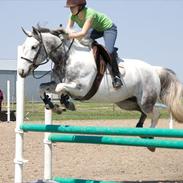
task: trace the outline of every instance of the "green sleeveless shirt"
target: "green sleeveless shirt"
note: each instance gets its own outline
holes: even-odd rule
[[[93,23],[92,21],[92,28],[96,30],[97,31],[101,32],[106,30],[112,27],[112,23],[113,24],[111,19],[106,16],[105,14],[98,12],[97,11],[90,8],[85,7],[83,10],[84,12],[84,19],[82,20],[79,19],[77,15],[71,15],[71,20],[77,23],[80,28],[82,28],[84,24],[87,19],[92,19]]]

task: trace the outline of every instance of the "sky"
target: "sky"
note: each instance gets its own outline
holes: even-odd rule
[[[140,59],[150,64],[161,66],[174,70],[181,82],[183,82],[183,0],[87,0],[87,6],[94,9],[95,9],[108,15],[118,27],[118,35],[116,45],[119,49],[118,53],[121,58],[125,58]],[[38,23],[42,26],[50,28],[56,28],[61,24],[65,27],[70,13],[69,9],[65,8],[65,0],[0,0],[0,60],[7,59],[17,59],[17,46],[22,44],[25,40],[25,36],[20,27],[23,27],[27,30],[29,30]]]

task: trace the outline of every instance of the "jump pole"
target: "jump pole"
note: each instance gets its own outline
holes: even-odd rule
[[[154,128],[143,128],[115,127],[94,126],[83,126],[63,125],[49,125],[41,124],[23,123],[20,128],[25,132],[30,132],[28,131],[37,132],[43,132],[71,134],[76,134],[95,135],[106,135],[125,136],[129,136],[158,137],[168,137],[179,138],[183,138],[183,130],[179,129],[174,129]]]
[[[15,157],[14,161],[15,165],[15,180],[14,178],[15,183],[22,183],[23,181],[23,166],[24,162],[23,157],[23,142],[24,134],[22,130],[20,128],[21,124],[23,124],[24,118],[24,79],[20,77],[18,73],[17,73],[16,92],[16,126],[15,131],[16,135],[15,140]],[[20,63],[21,47],[22,46],[18,46],[18,52],[17,63],[17,67],[18,69],[18,64]]]

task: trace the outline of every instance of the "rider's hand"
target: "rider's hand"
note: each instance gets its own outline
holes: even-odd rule
[[[69,34],[68,32],[68,39],[74,39],[75,37],[75,33],[70,32]]]

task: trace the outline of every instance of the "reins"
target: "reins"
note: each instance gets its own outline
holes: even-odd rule
[[[64,46],[64,60],[63,58],[64,63],[63,72],[65,72],[65,68],[67,60],[69,56],[69,52],[73,44],[74,40],[73,38],[72,41],[67,50],[65,48],[64,39],[60,39],[60,37],[58,36],[61,41],[61,42],[58,46],[54,48],[48,53],[43,42],[43,40],[41,32],[40,33],[39,40],[37,39],[39,42],[39,46],[40,44],[38,51],[35,56],[33,60],[27,59],[29,58],[21,57],[21,59],[23,59],[32,64],[33,68],[34,68],[32,72],[34,78],[36,79],[40,79],[42,78],[51,72],[51,71],[46,72],[46,73],[39,77],[38,78],[35,74],[35,69],[41,65],[43,65],[49,62],[51,54],[55,51],[57,51],[63,44]],[[36,64],[36,61],[41,51],[41,49],[43,47],[45,54],[46,52],[46,57],[45,61],[39,64]],[[42,44],[42,47],[41,46]]]

